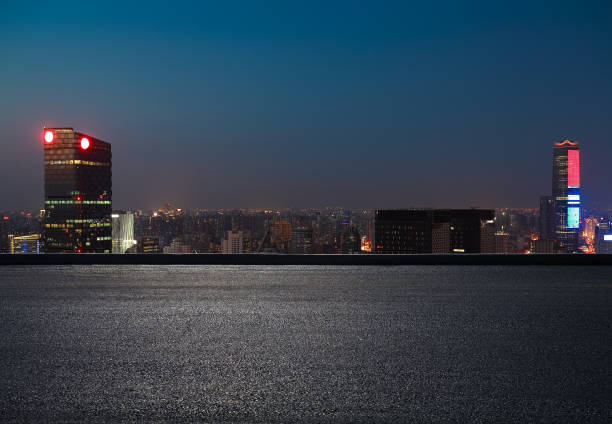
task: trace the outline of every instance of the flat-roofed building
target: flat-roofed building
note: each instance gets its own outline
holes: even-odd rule
[[[595,239],[594,241],[595,253],[600,254],[612,254],[612,238],[611,223],[607,221],[597,223],[597,227],[595,229]]]
[[[229,254],[236,253],[243,253],[243,231],[227,231],[226,238],[222,240],[221,245],[221,253]]]
[[[44,243],[46,252],[66,252],[79,253],[83,252],[110,253],[112,249],[112,233],[111,212],[112,204],[111,169],[111,144],[88,135],[75,131],[71,128],[45,128],[43,133],[45,210],[44,229]]]
[[[495,253],[494,221],[495,211],[486,209],[457,209],[409,210],[377,210],[375,218],[375,252],[385,254],[451,253]]]
[[[41,234],[31,234],[29,235],[18,236],[14,235],[8,235],[9,249],[9,253],[14,254],[22,254],[26,253],[31,254],[37,254],[42,252],[41,243]]]
[[[112,219],[112,253],[117,254],[121,254],[125,253],[137,243],[134,236],[134,214],[130,212],[117,211],[112,213],[111,217]]]
[[[139,253],[159,253],[160,249],[159,248],[159,239],[152,237],[137,237],[136,252]]]

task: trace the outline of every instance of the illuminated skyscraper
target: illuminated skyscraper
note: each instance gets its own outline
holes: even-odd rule
[[[568,140],[554,143],[553,154],[553,165],[552,196],[554,200],[554,219],[555,239],[570,252],[577,251],[579,230],[581,221],[580,172],[579,144]]]
[[[88,135],[77,132],[70,128],[44,128],[45,216],[44,240],[46,252],[87,252],[110,253],[112,248],[111,205],[112,201],[111,180],[111,145]]]
[[[126,253],[128,249],[132,248],[136,243],[134,235],[134,214],[130,212],[116,211],[111,215],[112,219],[112,253],[119,254]]]

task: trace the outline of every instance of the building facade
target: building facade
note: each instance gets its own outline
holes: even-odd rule
[[[514,243],[512,239],[512,235],[503,231],[499,231],[495,233],[495,242],[496,244],[495,253],[500,254],[508,254],[515,253]]]
[[[221,253],[229,254],[236,253],[243,253],[243,231],[227,231],[227,238],[223,239],[221,245]]]
[[[42,252],[41,245],[41,234],[31,234],[22,236],[8,235],[9,247],[9,253],[14,254],[22,254],[26,253],[33,254],[38,254]]]
[[[595,253],[600,254],[612,254],[612,223],[608,221],[599,222],[595,230],[594,243]]]
[[[291,223],[283,220],[278,220],[273,222],[270,226],[271,230],[281,243],[287,243],[291,241],[292,233],[292,228]]]
[[[361,253],[361,236],[358,230],[355,226],[349,225],[345,230],[339,237],[339,253],[344,254],[357,254]]]
[[[152,237],[137,237],[136,252],[139,253],[159,253],[160,249],[159,248],[159,239]]]
[[[568,252],[575,252],[578,248],[578,241],[581,219],[580,172],[580,158],[579,143],[568,140],[554,143],[553,152],[553,163],[552,196],[554,200],[554,227],[555,235],[554,239],[560,243],[561,247],[566,248]]]
[[[44,136],[45,219],[44,230],[45,252],[100,253],[110,253],[112,249],[112,224],[111,217],[112,203],[111,144],[68,128],[44,128]]]
[[[540,196],[540,206],[538,220],[538,224],[539,238],[545,240],[555,240],[555,219],[554,196]]]
[[[163,248],[163,254],[187,254],[192,253],[191,245],[185,244],[183,238],[176,238],[171,241],[171,243]]]
[[[113,212],[111,216],[112,220],[112,253],[117,254],[121,254],[125,253],[137,243],[134,236],[134,214],[129,212],[119,211],[121,212]]]
[[[292,230],[292,236],[289,251],[289,253],[294,254],[308,254],[312,253],[313,237],[313,233],[312,229],[304,227],[297,227]]]
[[[432,236],[433,214],[433,210],[377,210],[375,214],[375,252],[379,254],[409,254],[432,253]]]
[[[436,210],[377,210],[375,217],[375,252],[385,254],[451,253],[495,253],[495,227],[494,220],[495,214],[494,210],[478,209],[438,209]]]

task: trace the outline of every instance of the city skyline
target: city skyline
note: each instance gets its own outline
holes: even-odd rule
[[[570,139],[583,145],[583,206],[611,209],[612,199],[608,194],[610,144],[608,140],[612,127],[606,112],[612,107],[612,86],[606,72],[612,64],[610,6],[606,3],[575,4],[557,1],[553,7],[531,3],[413,5],[391,2],[384,9],[340,3],[307,7],[273,3],[264,8],[180,4],[170,7],[154,3],[124,5],[118,14],[112,6],[25,4],[6,5],[0,18],[0,42],[8,59],[0,74],[5,101],[0,106],[3,156],[0,179],[19,182],[2,187],[2,209],[41,208],[40,127],[72,126],[112,142],[118,159],[114,162],[115,206],[121,209],[150,209],[168,201],[186,208],[265,208],[342,206],[379,208],[426,207],[537,207],[539,196],[549,190],[550,172],[543,164],[552,142]],[[76,33],[60,30],[59,22],[73,22]]]
[[[0,2],[0,278],[1,422],[234,422],[238,423],[449,422],[610,422],[612,367],[612,198],[610,194],[612,145],[612,1],[591,0],[351,1],[116,1],[35,0]]]
[[[112,163],[111,144],[71,128],[46,128],[42,132],[41,145],[44,151],[45,189],[45,209],[38,214],[24,213],[5,215],[0,222],[0,250],[15,253],[40,252],[41,242],[45,252],[106,253],[239,253],[342,254],[513,253],[601,253],[609,251],[610,212],[582,209],[580,144],[567,139],[553,143],[551,194],[539,196],[540,209],[500,210],[477,208],[352,210],[344,208],[275,211],[263,210],[186,210],[167,203],[163,208],[149,212],[121,210],[112,204]]]
[[[139,206],[126,207],[122,205],[118,206],[113,203],[113,209],[124,210],[137,210],[152,211],[159,210],[174,205],[173,207],[181,209],[194,211],[201,210],[256,210],[261,211],[268,210],[273,211],[294,210],[320,210],[332,208],[340,208],[356,210],[397,209],[442,209],[452,207],[445,203],[439,203],[428,205],[415,203],[411,204],[397,205],[393,205],[385,207],[378,207],[369,205],[360,205],[348,206],[336,203],[324,205],[302,205],[298,206],[282,205],[272,205],[220,207],[211,207],[203,205],[192,205],[187,207],[183,204],[174,202],[167,202],[162,199],[158,199],[155,205]],[[531,209],[535,210],[541,207],[541,203],[538,207],[538,199],[532,200],[528,206],[517,206],[507,205],[491,207],[476,204],[468,200],[467,203],[463,203],[459,208],[486,208],[499,210],[508,209]],[[587,209],[604,210],[612,209],[612,204],[608,207],[604,206],[599,202],[586,202],[596,206],[586,206]],[[28,211],[44,209],[44,205],[41,207],[28,208],[18,207],[13,209],[4,207],[3,210],[8,211],[15,211],[24,210]],[[49,134],[48,129],[55,129],[50,127],[45,127],[42,131],[40,144],[46,145],[46,136]],[[566,143],[578,145],[580,143],[566,139],[562,141],[556,141],[552,144],[556,146]]]

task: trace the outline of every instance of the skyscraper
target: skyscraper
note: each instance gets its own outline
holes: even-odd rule
[[[580,172],[579,143],[568,140],[554,143],[553,154],[553,165],[552,196],[554,200],[554,219],[555,239],[569,252],[577,251],[581,216],[580,207],[581,202],[580,191]]]
[[[46,252],[87,252],[110,253],[112,248],[112,236],[111,209],[112,205],[111,176],[111,144],[75,131],[71,128],[44,128],[45,217],[44,239]]]
[[[112,221],[112,253],[119,254],[126,253],[128,249],[132,248],[136,243],[134,235],[134,214],[130,212],[120,211],[116,211],[111,215]]]
[[[555,227],[554,200],[553,196],[541,196],[540,199],[539,222],[538,221],[539,233],[539,238],[543,240],[555,240]]]

